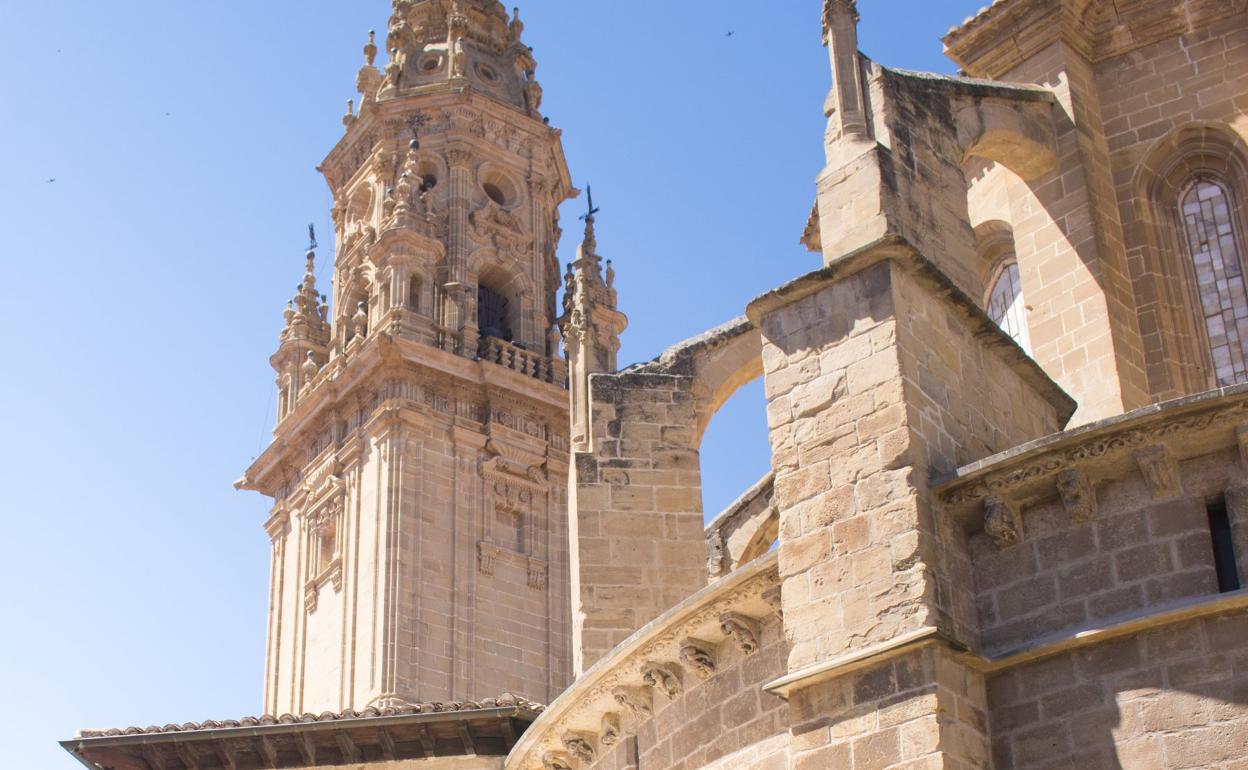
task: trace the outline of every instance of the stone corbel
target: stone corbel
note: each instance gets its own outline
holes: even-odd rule
[[[613,746],[617,744],[622,734],[621,731],[619,715],[614,712],[608,712],[603,715],[601,725],[601,734],[599,740],[603,746]]]
[[[739,613],[728,612],[721,615],[719,619],[722,632],[731,639],[745,655],[751,655],[759,650],[759,627],[757,621]]]
[[[637,718],[643,720],[650,718],[653,714],[652,695],[648,688],[617,686],[612,689],[611,694],[616,703],[625,708]]]
[[[679,674],[675,669],[665,665],[651,662],[646,662],[641,666],[640,671],[644,684],[664,693],[670,699],[674,700],[682,694],[683,686]]]
[[[1139,449],[1134,452],[1135,459],[1153,500],[1160,501],[1174,498],[1181,494],[1182,490],[1178,464],[1166,446],[1158,444]]]
[[[1075,468],[1070,468],[1060,472],[1056,478],[1056,485],[1064,507],[1067,513],[1073,522],[1080,523],[1088,521],[1095,517],[1097,507],[1095,493],[1085,473]]]
[[[1021,516],[1017,508],[1007,501],[999,497],[993,496],[984,497],[984,530],[992,539],[998,548],[1003,550],[1021,542],[1023,538],[1023,532]]]
[[[313,614],[316,610],[318,605],[319,591],[319,584],[315,581],[311,581],[305,586],[304,601],[304,607],[306,614]]]
[[[564,734],[561,738],[562,743],[569,754],[577,759],[586,766],[592,765],[596,758],[596,752],[594,748],[594,736],[587,733],[571,732]]]
[[[545,770],[573,770],[572,761],[570,757],[566,752],[556,751],[546,751],[542,757],[542,765]]]
[[[680,661],[682,665],[693,672],[699,679],[706,681],[715,675],[716,671],[715,646],[702,640],[687,638],[680,643]]]

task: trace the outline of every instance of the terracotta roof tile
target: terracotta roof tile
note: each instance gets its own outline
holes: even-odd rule
[[[77,737],[82,739],[152,734],[205,731],[231,728],[364,719],[424,713],[453,712],[468,712],[502,707],[515,706],[536,713],[543,711],[545,707],[514,695],[508,694],[496,699],[492,698],[479,701],[437,702],[404,705],[396,707],[376,708],[370,707],[361,711],[347,710],[340,712],[325,711],[319,714],[306,713],[301,715],[285,714],[279,716],[267,715],[232,720],[195,722],[157,726],[81,730]]]

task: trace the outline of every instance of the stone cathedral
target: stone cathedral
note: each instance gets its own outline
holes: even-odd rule
[[[228,720],[81,732],[61,745],[92,770],[938,770],[1248,770],[1248,84],[1248,0],[997,0],[943,38],[958,77],[895,70],[858,51],[856,0],[810,0],[813,45],[821,23],[833,84],[823,107],[825,167],[811,170],[814,202],[800,239],[815,254],[789,283],[762,291],[736,318],[626,369],[615,358],[627,321],[595,239],[592,202],[574,262],[558,264],[559,204],[577,196],[556,129],[549,125],[520,14],[495,0],[396,0],[383,41],[370,32],[343,136],[320,166],[335,200],[332,288],[318,287],[312,251],[272,355],[280,408],[272,442],[237,484],[271,499],[272,563],[262,715]],[[744,383],[764,380],[772,469],[723,511],[703,512],[699,446],[711,417]]]

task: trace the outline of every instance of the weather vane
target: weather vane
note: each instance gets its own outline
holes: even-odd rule
[[[579,218],[582,221],[588,221],[593,219],[594,215],[600,211],[600,208],[596,208],[593,203],[592,192],[592,187],[587,184],[586,189],[588,208],[587,213]]]
[[[318,246],[315,233],[314,224],[310,223],[308,226],[309,242],[308,251],[314,251]]]

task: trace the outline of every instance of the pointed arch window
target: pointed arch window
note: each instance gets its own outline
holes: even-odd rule
[[[1214,374],[1219,387],[1248,381],[1248,294],[1243,273],[1242,249],[1235,230],[1231,197],[1226,187],[1211,176],[1197,179],[1184,190],[1179,204],[1184,233],[1195,278],[1195,287],[1200,303]]]
[[[1031,349],[1020,272],[1017,260],[1011,257],[1001,262],[994,272],[995,277],[991,283],[985,302],[987,312],[991,319],[1004,331],[1015,340],[1022,349],[1030,355]]]

